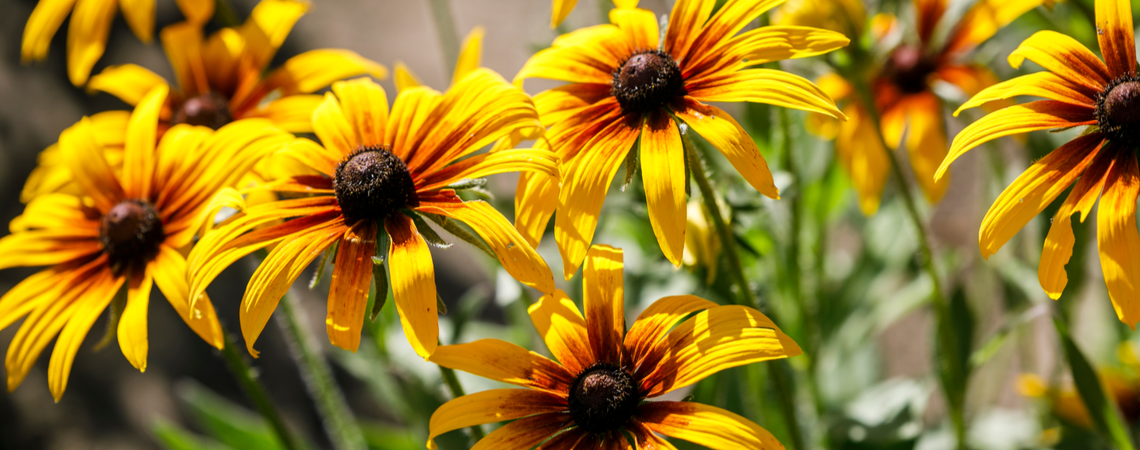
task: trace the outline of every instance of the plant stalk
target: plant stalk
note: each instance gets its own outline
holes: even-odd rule
[[[456,29],[455,21],[450,2],[450,0],[428,0],[433,20],[444,56],[444,66],[449,74],[453,73],[455,69],[455,65],[458,59],[460,50],[460,41]]]
[[[466,395],[464,390],[453,369],[442,366],[438,366],[440,370],[442,379],[448,387],[451,393],[453,398],[458,398]],[[468,428],[472,442],[477,442],[481,440],[485,437],[485,433],[480,425],[475,425]]]
[[[249,399],[264,419],[270,424],[282,446],[287,450],[300,450],[304,448],[300,441],[286,425],[283,419],[268,395],[265,389],[253,374],[251,369],[229,333],[223,330],[224,346],[221,352],[222,358]]]

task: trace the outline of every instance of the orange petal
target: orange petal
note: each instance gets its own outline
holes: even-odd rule
[[[475,444],[471,450],[529,450],[548,439],[559,431],[569,426],[573,422],[568,414],[558,413],[547,413],[524,418],[510,423],[494,431]]]
[[[335,176],[335,171],[339,164],[342,157],[337,151],[327,149],[319,144],[304,138],[298,138],[282,145],[277,155],[279,156],[292,158],[305,165],[317,171],[330,177]]]
[[[678,63],[683,63],[687,60],[690,49],[695,42],[697,37],[716,4],[716,0],[678,0],[674,5],[670,15],[663,46],[666,51],[670,53]]]
[[[634,418],[626,424],[626,428],[633,438],[635,446],[639,450],[678,450],[673,445],[666,440],[658,436],[638,419]]]
[[[541,78],[579,83],[611,84],[613,79],[612,73],[632,52],[633,46],[627,41],[630,37],[616,26],[607,24],[579,29],[561,36],[549,48],[541,50],[530,57],[515,77],[515,83],[521,85],[524,80],[530,78]]]
[[[153,275],[148,269],[131,273],[128,279],[127,303],[119,322],[117,330],[117,336],[120,348],[127,359],[133,366],[145,373],[149,346],[148,337],[148,317],[149,299],[153,284]]]
[[[685,238],[686,216],[686,186],[687,180],[685,153],[679,130],[673,119],[663,111],[650,112],[642,130],[640,144],[640,158],[642,175],[651,226],[662,250],[667,259],[679,268],[681,262]]]
[[[89,285],[84,291],[81,299],[77,299],[75,305],[58,337],[50,359],[48,371],[49,387],[56,402],[60,400],[66,388],[73,361],[89,330],[119,291],[124,279],[111,277],[109,271],[101,275],[98,281]]]
[[[1140,247],[1140,239],[1135,218],[1137,197],[1140,192],[1140,176],[1136,160],[1131,148],[1115,147],[1110,150],[1116,152],[1114,165],[1110,171],[1099,203],[1100,207],[1097,213],[1097,240],[1102,270],[1114,308],[1119,319],[1133,328],[1140,319]]]
[[[625,354],[629,356],[630,360],[628,366],[633,367],[640,366],[650,348],[658,342],[676,324],[693,313],[719,306],[715,303],[692,295],[681,295],[664,297],[654,302],[641,313],[630,327],[624,341]]]
[[[432,355],[428,360],[441,366],[470,373],[481,377],[525,387],[544,390],[560,395],[566,395],[575,376],[562,366],[543,356],[511,343],[495,339],[483,339],[471,343],[441,346]]]
[[[156,138],[159,114],[166,100],[169,89],[164,83],[157,86],[144,96],[131,115],[127,128],[122,174],[121,178],[124,194],[129,198],[151,199],[155,197],[154,181]]]
[[[611,23],[619,27],[626,36],[626,40],[637,49],[653,49],[658,47],[660,35],[657,18],[653,12],[640,9],[628,9],[616,8],[609,11],[609,18]]]
[[[1136,51],[1131,4],[1130,0],[1100,0],[1095,2],[1096,29],[1099,45],[1111,78],[1116,78],[1136,73],[1137,64]]]
[[[1085,46],[1071,37],[1051,30],[1045,30],[1036,33],[1022,43],[1008,58],[1010,65],[1018,69],[1026,58],[1069,81],[1098,93],[1112,78],[1105,64]]]
[[[1064,268],[1071,257],[1075,241],[1070,216],[1074,213],[1080,212],[1082,222],[1088,215],[1101,193],[1109,171],[1113,163],[1113,152],[1100,152],[1093,162],[1083,174],[1054,217],[1043,248],[1039,265],[1039,281],[1042,287],[1051,298],[1058,299],[1066,286],[1068,279]]]
[[[846,119],[830,97],[821,89],[809,80],[794,74],[774,69],[746,69],[723,75],[722,74],[686,80],[687,97],[703,102],[739,102],[743,101],[761,103],[825,114],[842,120]]]
[[[1081,86],[1073,83],[1050,72],[1039,72],[1014,78],[991,86],[979,92],[955,111],[955,117],[964,110],[986,104],[990,102],[1021,96],[1034,96],[1076,105],[1094,105],[1097,92],[1092,92]]]
[[[240,118],[263,118],[267,119],[277,126],[286,131],[294,133],[307,133],[313,131],[312,120],[313,113],[323,101],[323,97],[318,95],[305,95],[300,94],[283,97],[275,100],[243,114]]]
[[[933,34],[937,24],[944,14],[946,10],[946,0],[915,0],[915,6],[917,17],[917,30],[920,41],[924,43],[929,42]]]
[[[46,266],[66,263],[100,253],[103,245],[98,241],[98,228],[79,228],[73,229],[61,228],[63,229],[33,230],[13,234],[0,238],[0,268]]]
[[[210,91],[210,88],[202,55],[203,36],[201,26],[192,24],[188,22],[183,22],[164,28],[159,34],[166,54],[174,71],[183,94],[187,97]]]
[[[480,154],[470,157],[416,180],[417,191],[429,191],[442,189],[451,184],[464,179],[474,179],[500,173],[513,172],[536,173],[557,179],[560,175],[559,170],[559,158],[553,153],[547,149],[509,149]]]
[[[344,349],[355,352],[358,347],[372,278],[373,262],[371,258],[375,255],[377,224],[372,220],[367,219],[358,221],[345,232],[338,248],[328,298],[326,323],[327,333],[332,344]]]
[[[32,275],[19,282],[0,297],[0,329],[6,328],[25,316],[44,303],[55,299],[59,296],[54,294],[54,290],[58,288],[57,284],[65,277],[69,269],[58,267],[52,267]]]
[[[850,120],[839,125],[839,133],[835,141],[836,154],[857,193],[861,210],[867,216],[874,214],[880,206],[882,193],[890,176],[888,156],[876,129],[861,105],[853,102],[845,107],[844,111]]]
[[[586,322],[574,302],[568,298],[563,291],[558,290],[552,295],[546,295],[528,308],[528,312],[536,329],[552,354],[565,369],[574,375],[580,373],[596,361],[590,346]]]
[[[906,147],[911,165],[918,183],[929,202],[936,203],[941,199],[949,185],[949,179],[944,177],[936,180],[934,174],[945,157],[947,149],[946,134],[941,102],[933,93],[924,93],[912,97],[907,103],[908,122],[906,140]]]
[[[418,354],[426,359],[435,352],[438,341],[439,326],[438,328],[437,296],[433,265],[431,255],[424,238],[420,235],[411,219],[403,214],[393,214],[385,220],[385,228],[391,240],[388,256],[389,274],[393,295],[405,334],[410,344]]]
[[[1022,173],[995,201],[983,220],[979,236],[979,244],[983,258],[987,258],[998,250],[1021,229],[1049,205],[1077,179],[1086,169],[1100,150],[1103,140],[1102,135],[1094,134],[1079,137],[1051,152]]]
[[[974,48],[991,37],[1004,27],[1025,13],[1041,5],[1044,0],[984,0],[976,3],[966,12],[955,27],[953,33],[948,39],[946,45],[946,53],[964,53]]]
[[[590,345],[596,361],[617,365],[621,363],[622,340],[624,335],[625,325],[623,286],[623,250],[603,245],[593,245],[586,256],[583,274],[583,299]]]
[[[595,449],[593,440],[595,439],[595,435],[580,428],[566,430],[559,434],[548,440],[538,447],[537,450],[558,450],[582,448],[593,450]]]
[[[162,245],[155,259],[149,266],[149,270],[153,275],[155,283],[164,296],[180,317],[191,329],[207,343],[216,348],[221,349],[224,345],[224,337],[215,310],[209,298],[204,293],[193,302],[189,301],[189,287],[187,281],[187,267],[186,260],[178,251],[171,247]]]
[[[521,418],[538,414],[562,412],[568,408],[565,397],[542,391],[526,389],[495,389],[467,395],[451,400],[441,406],[432,414],[429,427],[428,448],[435,448],[434,439],[443,433],[467,427]]]
[[[689,51],[689,55],[699,55],[709,53],[725,40],[733,36],[760,15],[772,8],[781,4],[782,0],[761,0],[757,1],[738,1],[724,4],[710,20],[702,27],[698,36]],[[693,24],[700,25],[699,21]]]
[[[733,166],[750,185],[762,194],[771,198],[778,199],[780,194],[774,183],[770,169],[755,143],[743,128],[726,112],[714,106],[704,104],[689,98],[685,98],[684,108],[675,108],[675,114],[725,156]]]
[[[103,148],[99,145],[94,132],[91,119],[84,117],[80,122],[65,130],[60,136],[59,145],[72,174],[84,193],[93,199],[96,207],[103,213],[107,212],[124,197],[123,189],[113,170],[104,157]]]
[[[635,415],[648,429],[672,437],[692,442],[716,450],[761,449],[780,449],[784,447],[770,433],[747,419],[731,412],[715,407],[694,402],[649,402],[641,405]]]
[[[359,145],[378,147],[385,143],[384,134],[388,118],[388,105],[386,93],[383,88],[368,78],[361,78],[356,80],[335,82],[332,86],[346,117],[354,129],[359,140]]]

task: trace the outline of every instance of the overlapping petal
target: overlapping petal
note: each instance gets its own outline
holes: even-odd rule
[[[525,387],[543,390],[562,396],[566,394],[575,375],[562,366],[543,356],[511,343],[495,339],[483,339],[471,343],[441,346],[430,356],[429,361],[445,367],[464,371],[481,377]]]
[[[566,397],[539,390],[523,389],[495,389],[463,396],[449,401],[436,410],[432,415],[429,426],[428,448],[435,448],[433,439],[444,433],[471,426],[516,419],[539,414],[551,413],[566,410]]]
[[[344,349],[355,352],[358,348],[372,280],[373,263],[372,258],[376,252],[376,239],[378,228],[373,220],[359,220],[345,231],[337,250],[328,298],[326,322],[327,333],[332,344]]]
[[[416,353],[426,359],[436,351],[439,331],[437,305],[437,297],[434,268],[430,252],[424,239],[417,230],[412,220],[403,214],[393,214],[386,219],[384,227],[391,239],[388,255],[389,275],[393,296],[406,337]]]

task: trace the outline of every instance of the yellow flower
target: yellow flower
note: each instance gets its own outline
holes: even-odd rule
[[[535,109],[526,94],[487,69],[476,69],[443,95],[423,86],[400,91],[389,113],[386,94],[380,86],[366,79],[335,83],[311,119],[323,147],[305,139],[295,141],[282,155],[297,159],[322,174],[291,177],[269,183],[270,190],[307,196],[252,206],[230,222],[205,235],[189,256],[191,293],[200,293],[225,267],[257,249],[277,244],[251,278],[242,302],[240,320],[248,351],[256,357],[253,345],[280,299],[303,269],[329,247],[339,243],[331,283],[326,324],[331,343],[354,352],[358,348],[379,234],[385,232],[391,244],[386,257],[395,301],[408,340],[417,353],[427,358],[436,348],[438,335],[437,300],[434,269],[422,229],[427,223],[418,219],[422,213],[466,223],[485,239],[505,269],[517,279],[544,292],[553,292],[553,278],[546,264],[500,213],[483,201],[462,201],[449,186],[459,181],[510,171],[538,172],[557,177],[557,158],[547,150],[515,149],[468,156],[475,151],[514,131],[542,132]],[[289,217],[293,220],[260,229],[264,225]]]
[[[91,119],[86,118],[62,133],[58,148],[86,197],[57,193],[37,197],[10,225],[12,234],[0,240],[0,268],[23,266],[51,266],[13,287],[0,300],[0,329],[26,317],[9,347],[5,364],[9,391],[18,387],[50,340],[58,335],[49,366],[49,386],[57,402],[64,392],[73,360],[90,327],[123,286],[127,286],[126,303],[116,330],[121,350],[134,367],[145,371],[148,350],[147,313],[151,289],[155,283],[182,319],[211,346],[222,348],[223,335],[208,297],[190,297],[186,280],[186,262],[181,252],[191,241],[214,193],[233,184],[261,158],[292,137],[263,120],[242,121],[215,131],[181,124],[168,130],[155,147],[159,113],[168,93],[163,85],[144,96],[125,124],[122,174],[115,175]]]
[[[1100,198],[1096,228],[1100,262],[1111,300],[1119,320],[1134,327],[1140,319],[1140,240],[1135,217],[1140,181],[1134,149],[1140,142],[1140,75],[1136,70],[1137,63],[1130,2],[1126,0],[1096,0],[1098,39],[1104,62],[1072,37],[1051,31],[1041,31],[1028,38],[1008,58],[1016,69],[1028,58],[1048,71],[1021,76],[984,89],[958,110],[1018,96],[1033,96],[1047,98],[995,111],[960,131],[935,176],[940,178],[955,159],[976,146],[999,137],[1032,131],[1088,126],[1087,132],[1054,150],[1026,170],[995,201],[982,222],[979,239],[982,256],[988,258],[1070,186],[1074,187],[1053,218],[1039,264],[1039,282],[1050,298],[1058,299],[1067,283],[1066,268],[1075,241],[1070,217],[1079,212],[1082,223]]]
[[[778,70],[751,68],[758,64],[825,53],[846,45],[849,39],[835,32],[801,27],[770,26],[736,34],[762,13],[779,3],[756,0],[730,0],[710,19],[715,0],[679,0],[675,5],[663,40],[659,41],[658,19],[651,12],[638,9],[615,9],[609,14],[612,23],[581,29],[559,37],[552,46],[533,55],[516,77],[516,83],[528,78],[548,78],[572,83],[541,93],[534,99],[548,131],[546,136],[566,164],[563,186],[540,176],[522,175],[517,193],[516,222],[532,244],[537,242],[557,206],[555,236],[563,258],[565,278],[569,279],[577,270],[594,235],[607,187],[637,142],[651,225],[665,255],[674,265],[680,266],[685,233],[686,163],[678,121],[700,134],[722,153],[753,187],[768,197],[779,198],[771,173],[753,140],[727,112],[703,102],[760,102],[843,117],[829,97],[807,79]]]
[[[706,284],[712,284],[716,277],[718,267],[717,264],[721,249],[721,242],[714,228],[714,224],[700,201],[690,200],[687,206],[687,219],[683,260],[684,265],[693,269],[704,268]],[[722,214],[730,211],[721,205]],[[727,222],[729,218],[724,218]]]
[[[866,18],[866,13],[861,0],[787,0],[774,14],[773,23],[777,25],[796,26],[804,26],[831,30],[857,39],[863,34]]]
[[[25,62],[45,59],[52,39],[67,15],[72,14],[67,37],[67,62],[69,78],[77,87],[85,84],[94,65],[104,52],[109,32],[116,10],[120,9],[135,35],[148,44],[152,39],[155,17],[155,0],[126,1],[114,0],[40,0],[29,18],[24,31],[20,58]],[[215,0],[177,0],[178,7],[189,22],[203,24],[213,16]]]
[[[935,180],[933,175],[946,153],[946,129],[942,103],[933,88],[938,82],[946,82],[971,95],[997,82],[996,76],[984,65],[961,62],[962,56],[995,34],[998,30],[1026,12],[1042,4],[1043,0],[981,0],[969,9],[953,27],[945,40],[934,40],[934,32],[946,10],[945,0],[915,0],[917,30],[913,31],[918,42],[908,42],[894,48],[881,66],[868,75],[876,110],[881,114],[881,134],[892,151],[905,143],[912,169],[926,198],[933,203],[942,199],[950,179]],[[888,157],[876,134],[871,118],[850,82],[835,74],[829,74],[818,80],[820,87],[843,106],[843,111],[850,119],[841,125],[822,117],[809,118],[808,129],[819,136],[835,140],[836,156],[847,172],[857,192],[863,213],[869,215],[877,211],[885,185],[890,176]],[[895,21],[888,16],[876,15],[872,33],[877,38],[895,28]]]
[[[564,21],[576,5],[579,0],[552,0],[552,12],[551,29],[555,28]],[[617,8],[636,8],[638,4],[639,0],[612,0]]]
[[[434,438],[446,432],[474,425],[517,419],[480,440],[472,450],[512,448],[526,450],[546,441],[542,449],[673,449],[658,433],[719,450],[783,448],[769,432],[747,419],[723,409],[694,402],[644,401],[687,386],[723,370],[757,362],[798,356],[802,350],[761,312],[741,305],[721,306],[692,295],[667,296],[651,304],[626,331],[623,304],[623,251],[604,246],[592,246],[586,259],[583,284],[585,316],[561,290],[546,296],[529,308],[530,317],[557,362],[508,342],[492,339],[440,347],[430,360],[440,365],[527,388],[491,390],[456,398],[441,406],[431,417],[428,448],[435,449]],[[633,448],[627,443],[623,430],[634,439]]]

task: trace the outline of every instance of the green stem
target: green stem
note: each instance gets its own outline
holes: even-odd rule
[[[712,218],[732,273],[741,295],[737,303],[761,309],[750,289],[737,248],[737,242],[728,225],[723,218],[705,167],[688,134],[688,127],[683,127],[682,139],[692,179],[696,181],[704,204]],[[773,386],[776,391],[792,442],[791,450],[805,450],[804,441],[795,405],[795,388],[785,368],[778,364],[771,369]],[[767,313],[775,319],[773,311]]]
[[[216,0],[214,18],[217,22],[219,24],[224,27],[235,27],[241,24],[231,3],[227,0]]]
[[[459,398],[466,395],[464,390],[458,379],[454,370],[443,366],[438,366],[440,370],[442,379],[448,387],[451,393],[453,398]],[[473,442],[479,442],[485,435],[483,429],[479,424],[469,427],[470,434]]]
[[[307,389],[316,402],[316,407],[334,447],[338,450],[354,450],[366,448],[365,440],[342,393],[333,379],[331,368],[321,353],[317,341],[308,327],[307,321],[295,296],[288,290],[278,305],[282,314],[275,315],[286,335],[289,349],[298,365]]]
[[[932,247],[922,219],[897,157],[882,135],[881,118],[870,89],[865,83],[856,83],[856,88],[870,117],[878,139],[888,158],[897,189],[903,200],[909,217],[918,234],[922,264],[932,280],[933,290],[931,298],[938,321],[936,334],[941,356],[947,359],[942,363],[949,372],[949,378],[959,380],[963,387],[966,385],[965,374],[952,360],[959,352],[957,339],[952,328],[949,324],[950,316],[949,304],[943,295],[942,284],[934,261]],[[962,400],[954,395],[950,386],[944,380],[943,389],[948,402],[959,450],[966,450],[966,430]]]
[[[460,43],[455,24],[454,15],[451,8],[450,0],[428,0],[433,20],[444,56],[444,64],[448,74],[453,73],[459,56]]]
[[[221,355],[227,366],[247,396],[261,415],[270,425],[276,434],[283,448],[290,450],[299,450],[304,448],[300,441],[287,426],[268,395],[265,389],[253,375],[250,367],[229,333],[223,330],[224,344]]]

